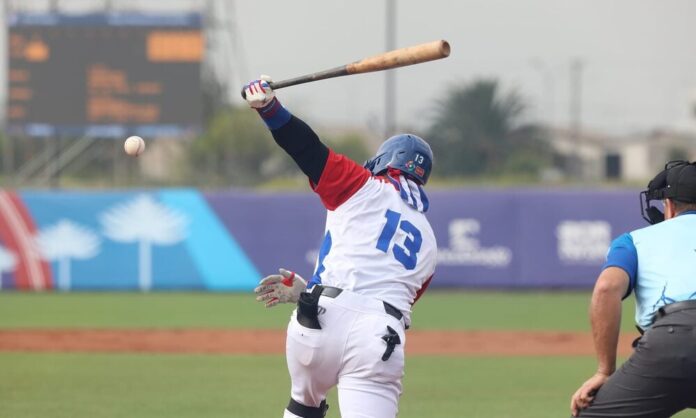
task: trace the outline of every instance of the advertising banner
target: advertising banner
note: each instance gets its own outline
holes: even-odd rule
[[[154,190],[110,192],[48,192],[0,190],[0,289],[39,290],[178,290],[247,291],[252,289],[260,278],[283,267],[311,278],[324,232],[325,210],[316,196],[310,193],[262,193],[247,191],[231,191],[204,193],[190,189]],[[431,191],[428,215],[438,241],[438,266],[431,287],[516,288],[590,288],[599,273],[611,240],[625,232],[648,225],[641,219],[637,190],[554,191],[531,189],[461,189]]]

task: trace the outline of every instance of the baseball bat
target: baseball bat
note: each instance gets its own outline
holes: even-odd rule
[[[447,57],[450,53],[450,45],[445,39],[398,49],[387,52],[344,65],[326,70],[308,74],[287,80],[275,81],[269,83],[270,87],[274,90],[295,85],[326,79],[355,74],[359,74],[385,70],[422,63]],[[246,98],[245,92],[243,87],[242,92],[242,97]]]

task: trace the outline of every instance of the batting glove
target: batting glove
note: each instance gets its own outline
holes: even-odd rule
[[[265,75],[261,75],[260,78],[249,83],[245,88],[245,99],[251,108],[259,109],[263,108],[270,104],[275,97],[275,93],[272,89],[269,84],[272,80],[270,76]]]
[[[306,289],[307,283],[300,275],[282,268],[278,269],[280,274],[270,275],[261,280],[258,287],[253,290],[257,296],[256,300],[260,302],[264,302],[266,307],[269,308],[281,303],[296,303],[301,293]]]

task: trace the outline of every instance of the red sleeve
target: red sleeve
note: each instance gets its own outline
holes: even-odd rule
[[[367,181],[371,177],[371,173],[366,169],[343,155],[336,153],[332,150],[329,150],[329,155],[325,166],[317,185],[310,183],[314,191],[319,195],[324,206],[329,210],[334,210],[355,194]]]
[[[416,303],[420,297],[424,294],[428,287],[433,277],[432,274],[424,283],[422,287],[417,291],[416,297],[412,304],[412,305]]]

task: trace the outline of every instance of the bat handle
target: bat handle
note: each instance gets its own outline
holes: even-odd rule
[[[268,83],[270,87],[270,88],[275,90],[276,89],[281,87],[283,86],[276,86],[274,82],[270,82]],[[241,89],[241,96],[245,101],[246,99],[246,95],[245,91],[247,86],[246,86]]]

